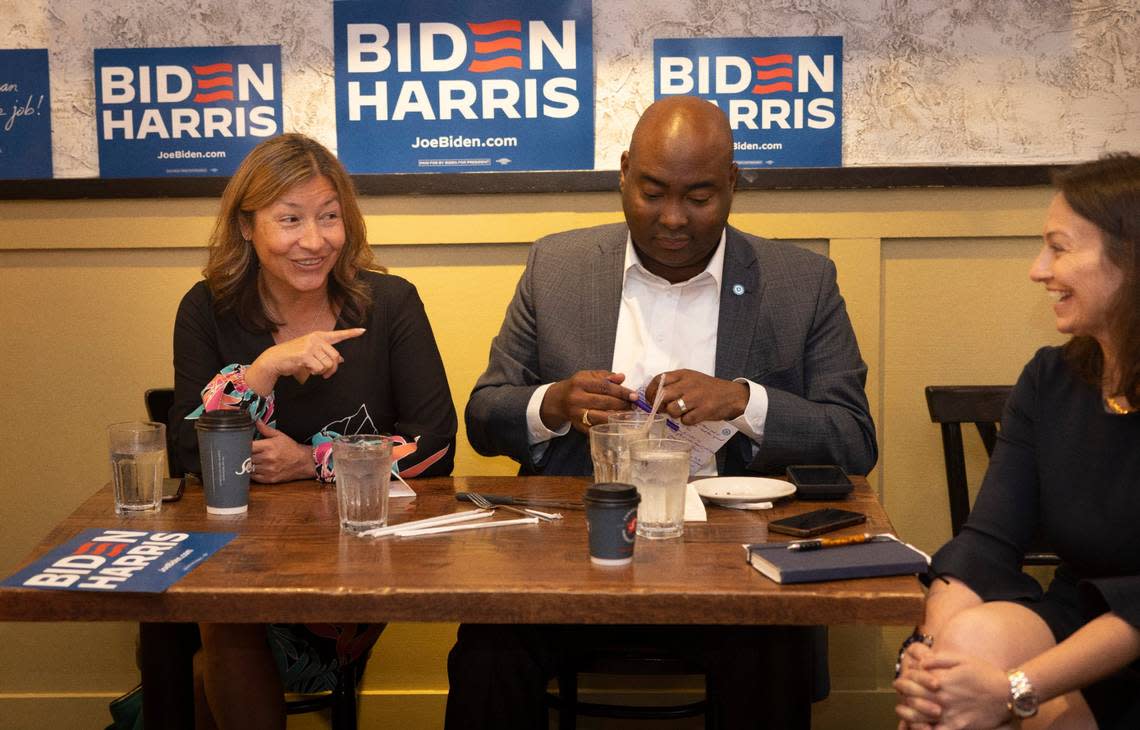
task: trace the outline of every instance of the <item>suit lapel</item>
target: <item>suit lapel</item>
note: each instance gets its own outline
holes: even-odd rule
[[[748,368],[750,351],[757,345],[756,338],[761,313],[760,306],[763,292],[759,268],[755,253],[752,248],[735,229],[727,227],[726,244],[720,301],[715,368],[715,376],[726,379],[749,376]]]
[[[586,368],[609,370],[612,365],[623,284],[623,269],[627,228],[619,225],[613,238],[598,243],[597,265],[584,288],[589,298],[583,302],[582,312],[590,312],[590,334],[587,346]]]

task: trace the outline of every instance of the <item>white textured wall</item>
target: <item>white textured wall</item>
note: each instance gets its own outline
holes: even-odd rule
[[[846,165],[997,164],[1065,162],[1092,158],[1107,150],[1140,149],[1140,5],[1134,0],[878,0],[594,0],[597,123],[596,168],[614,169],[638,114],[652,99],[652,41],[655,37],[831,35],[844,36],[844,159]],[[275,44],[282,45],[285,127],[307,133],[335,147],[332,65],[332,4],[302,0],[213,0],[187,3],[179,0],[0,0],[0,48],[50,48],[55,176],[90,177],[98,175],[92,70],[94,47]]]

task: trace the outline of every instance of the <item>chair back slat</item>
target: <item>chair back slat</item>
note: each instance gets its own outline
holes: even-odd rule
[[[993,452],[996,445],[997,428],[995,423],[985,422],[979,422],[975,424],[988,456],[992,458]]]

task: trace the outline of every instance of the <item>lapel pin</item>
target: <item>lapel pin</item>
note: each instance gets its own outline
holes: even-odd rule
[[[742,296],[745,292],[745,287],[741,284],[738,283],[733,285],[732,290],[735,296]]]

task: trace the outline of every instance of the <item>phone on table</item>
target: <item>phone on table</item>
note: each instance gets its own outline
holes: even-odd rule
[[[165,502],[172,502],[177,501],[182,497],[185,487],[186,480],[185,477],[180,478],[174,477],[166,477],[163,482],[163,493],[162,500]]]
[[[795,465],[786,467],[786,476],[797,488],[796,497],[805,500],[825,500],[844,499],[853,489],[853,485],[846,473],[841,467],[833,465]]]
[[[864,523],[867,519],[864,514],[847,510],[832,508],[824,508],[769,522],[768,527],[771,532],[790,535],[798,537],[812,537],[823,533],[858,524]]]

